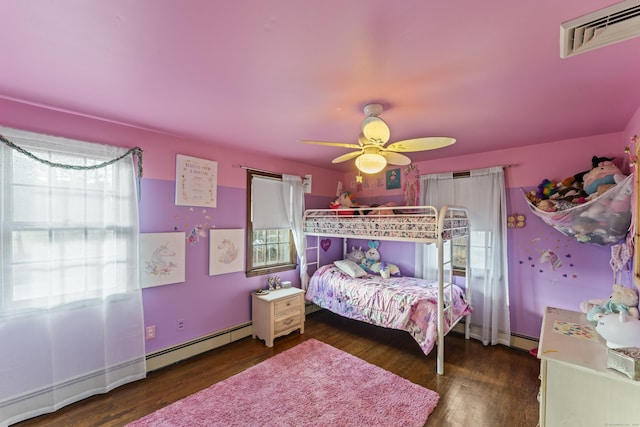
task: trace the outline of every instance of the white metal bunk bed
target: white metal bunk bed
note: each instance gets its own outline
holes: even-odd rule
[[[347,238],[358,239],[401,241],[420,243],[426,245],[435,244],[437,251],[437,269],[438,273],[437,286],[437,374],[444,374],[444,357],[445,315],[450,329],[465,316],[465,338],[469,339],[470,329],[470,313],[458,318],[453,318],[454,314],[450,303],[453,296],[453,246],[450,241],[455,238],[466,238],[466,270],[469,277],[469,223],[467,210],[463,207],[445,206],[440,209],[430,206],[409,206],[407,207],[392,207],[345,209],[324,209],[306,210],[304,217],[304,233],[308,236],[315,236],[318,244],[309,246],[309,250],[316,250],[315,260],[307,264],[316,264],[316,269],[320,268],[320,237],[343,238],[343,256],[347,251]],[[465,289],[467,304],[471,304],[470,299],[469,280],[465,278]]]

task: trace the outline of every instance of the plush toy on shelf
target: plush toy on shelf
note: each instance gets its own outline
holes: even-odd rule
[[[581,311],[587,314],[587,320],[593,322],[597,322],[599,318],[604,315],[621,313],[625,315],[636,319],[640,318],[640,312],[638,308],[638,290],[626,287],[620,284],[613,284],[613,292],[610,298],[600,299],[590,299],[580,303],[580,307]]]

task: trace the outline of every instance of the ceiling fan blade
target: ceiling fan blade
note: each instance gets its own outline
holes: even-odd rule
[[[383,144],[387,143],[390,137],[390,131],[388,125],[383,120],[376,116],[370,116],[365,118],[362,125],[362,132],[366,139],[373,142],[383,145]]]
[[[343,143],[335,142],[320,141],[306,140],[298,140],[298,142],[302,142],[303,143],[320,145],[331,146],[342,147],[346,148],[359,149],[361,148],[361,146],[356,144]]]
[[[362,150],[361,150],[349,153],[340,156],[332,160],[332,163],[340,163],[349,160],[358,156],[362,153]]]
[[[431,150],[446,147],[456,142],[455,138],[445,137],[424,137],[422,138],[418,138],[400,141],[393,143],[386,147],[387,150],[397,152],[410,152]]]
[[[386,158],[388,163],[392,165],[398,165],[402,166],[411,164],[411,159],[408,157],[402,154],[394,152],[383,152],[382,155]]]

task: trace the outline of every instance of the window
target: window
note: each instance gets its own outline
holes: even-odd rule
[[[265,275],[296,268],[296,254],[292,236],[284,208],[282,185],[282,176],[253,170],[247,170],[247,263],[246,272],[247,276]]]
[[[109,166],[90,170],[50,167],[1,144],[2,162],[0,204],[2,219],[2,240],[0,265],[2,269],[0,301],[0,313],[31,309],[51,308],[62,304],[104,297],[126,291],[136,280],[131,281],[127,270],[132,260],[136,261],[137,207],[128,200],[135,188],[130,178],[131,167]],[[86,144],[81,147],[68,146],[54,141],[38,141],[36,137],[21,139],[18,133],[12,141],[38,158],[54,163],[84,167],[100,164],[117,157],[124,149]]]
[[[470,268],[474,270],[474,274],[484,276],[483,271],[487,271],[490,260],[491,246],[491,232],[485,231],[471,231],[469,239],[469,251],[470,261],[469,259]],[[453,240],[453,258],[452,262],[454,275],[464,276],[466,268],[466,244],[467,240],[464,238],[457,238]]]
[[[487,231],[470,231],[469,244],[470,268],[474,271],[474,275],[483,275],[486,273],[480,273],[488,269],[489,255],[491,252],[491,232]],[[463,237],[452,240],[453,249],[453,256],[452,263],[454,275],[465,276],[466,274],[467,239]],[[464,206],[464,202],[458,202],[458,200],[467,200],[471,199],[469,182],[470,172],[458,172],[453,174],[456,199],[456,204]]]

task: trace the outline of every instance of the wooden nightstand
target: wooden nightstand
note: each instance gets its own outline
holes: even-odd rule
[[[273,342],[276,337],[286,335],[298,329],[303,335],[305,318],[304,305],[304,291],[297,288],[289,288],[273,291],[265,295],[252,295],[252,334],[253,338],[257,337],[264,340],[268,347],[273,347]]]

